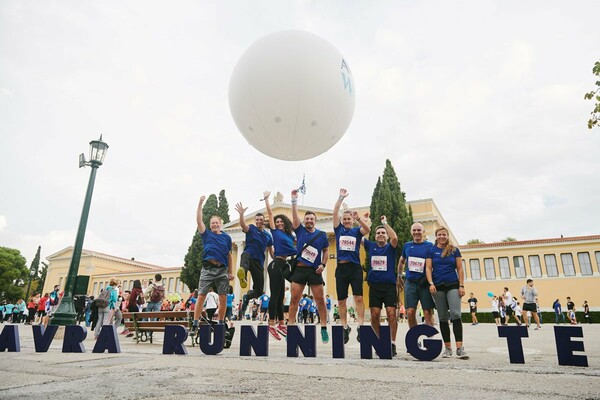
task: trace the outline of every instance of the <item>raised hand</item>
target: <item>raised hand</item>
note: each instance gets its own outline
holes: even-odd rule
[[[348,196],[349,194],[347,190],[348,189],[343,188],[341,190],[340,188],[339,195],[341,199],[342,199]]]
[[[235,206],[236,212],[237,210],[240,215],[243,215],[244,213],[247,209],[247,208],[248,207],[244,208],[241,202],[239,204],[238,202]]]
[[[270,197],[271,192],[269,191],[264,191],[263,194],[263,200],[265,200]]]
[[[387,219],[385,215],[382,215],[381,218],[381,223],[385,225],[386,223],[387,225]]]

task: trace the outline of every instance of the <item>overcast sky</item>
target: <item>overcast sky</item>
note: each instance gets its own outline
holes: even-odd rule
[[[588,131],[586,123],[594,104],[582,98],[595,84],[591,69],[600,56],[600,36],[597,31],[600,1],[585,1],[277,1],[50,1],[34,2],[3,0],[0,4],[0,245],[19,249],[30,264],[38,245],[42,245],[42,258],[74,244],[90,169],[78,167],[78,158],[101,133],[110,147],[104,164],[98,171],[84,248],[168,267],[181,266],[195,229],[195,214],[198,198],[225,189],[232,219],[238,218],[233,206],[240,200],[252,211],[263,206],[259,200],[264,189],[288,193],[306,177],[305,205],[332,209],[340,187],[349,188],[348,206],[368,206],[378,176],[382,175],[386,158],[391,160],[409,201],[432,197],[461,244],[474,237],[490,243],[512,235],[520,240],[600,233],[600,129]],[[356,88],[355,116],[345,136],[325,154],[303,162],[284,162],[262,155],[245,141],[232,120],[227,99],[229,79],[236,62],[249,45],[268,33],[291,29],[306,30],[329,40],[340,50],[352,70]]]

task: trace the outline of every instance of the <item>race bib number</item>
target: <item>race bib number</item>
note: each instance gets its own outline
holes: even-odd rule
[[[387,257],[385,256],[372,256],[371,261],[371,266],[372,270],[377,271],[387,271]]]
[[[302,252],[301,257],[306,260],[310,262],[311,264],[314,263],[318,255],[318,250],[315,248],[309,245]]]
[[[356,238],[351,236],[340,236],[339,243],[339,248],[340,250],[349,251],[355,251],[356,245]]]
[[[408,270],[413,272],[422,273],[424,272],[425,264],[425,259],[416,257],[409,257],[408,260]]]

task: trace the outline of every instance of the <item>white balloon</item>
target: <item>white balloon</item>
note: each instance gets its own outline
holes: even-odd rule
[[[341,54],[332,44],[316,35],[302,31],[282,31],[267,35],[253,43],[240,58],[232,73],[229,89],[229,105],[234,120],[239,130],[251,145],[264,154],[282,160],[305,160],[323,153],[340,140],[349,126],[354,112],[355,88],[351,70]]]

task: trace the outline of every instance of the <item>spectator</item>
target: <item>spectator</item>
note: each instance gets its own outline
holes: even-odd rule
[[[96,340],[99,336],[103,325],[109,325],[112,317],[114,313],[115,306],[118,300],[117,282],[113,277],[110,281],[108,286],[104,290],[108,291],[108,305],[105,307],[98,307],[97,310],[98,314],[97,321],[94,331],[94,337]]]

